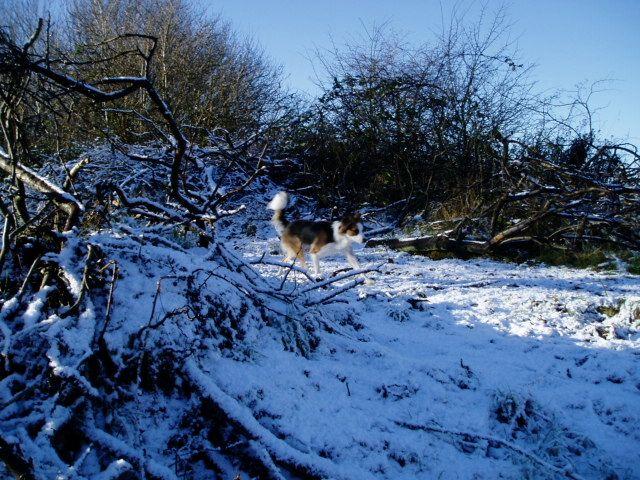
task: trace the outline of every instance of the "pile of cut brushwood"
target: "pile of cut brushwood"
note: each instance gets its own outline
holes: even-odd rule
[[[268,163],[259,135],[237,142],[224,130],[209,131],[210,146],[201,149],[190,143],[166,100],[159,95],[149,68],[156,52],[157,39],[147,35],[126,34],[107,41],[123,48],[93,62],[103,64],[130,55],[140,67],[136,75],[88,79],[76,75],[80,61],[49,43],[49,25],[41,20],[28,42],[19,45],[5,30],[0,30],[0,120],[2,124],[0,210],[3,220],[0,260],[0,460],[16,478],[143,478],[164,479],[191,478],[195,467],[212,475],[244,471],[260,478],[282,478],[282,470],[307,478],[335,476],[328,461],[294,449],[258,423],[237,400],[227,396],[201,368],[210,353],[245,358],[252,353],[244,345],[266,329],[278,337],[286,348],[306,356],[318,345],[318,328],[331,329],[330,321],[316,311],[333,302],[340,293],[364,282],[359,272],[349,272],[291,293],[282,287],[290,271],[306,274],[293,265],[271,265],[283,269],[284,280],[276,283],[265,278],[251,265],[216,240],[216,222],[239,212],[243,207],[228,207],[251,187],[262,180]],[[71,147],[47,155],[33,147],[38,139],[55,139],[69,114],[82,101],[110,115],[134,115],[155,138],[148,146],[131,146],[120,141],[104,127],[104,145],[70,163]],[[175,428],[153,451],[140,443],[150,424],[159,425],[172,421]],[[138,95],[147,109],[134,112],[117,108],[119,100]],[[186,248],[197,245],[209,249],[196,266]],[[179,397],[182,410],[168,402]],[[135,299],[131,287],[140,289]]]
[[[427,223],[435,233],[411,238],[375,238],[368,241],[369,246],[384,245],[393,248],[413,248],[423,252],[446,252],[461,256],[493,255],[504,256],[533,256],[549,250],[580,252],[590,248],[599,248],[615,251],[640,251],[640,156],[635,146],[626,144],[605,144],[595,145],[584,140],[575,143],[571,148],[554,158],[522,142],[497,135],[495,141],[502,154],[497,158],[500,166],[489,200],[469,214],[457,219]]]

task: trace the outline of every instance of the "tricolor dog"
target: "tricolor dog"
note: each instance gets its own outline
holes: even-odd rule
[[[298,259],[303,267],[307,268],[305,256],[305,251],[308,250],[313,262],[315,276],[320,277],[319,258],[327,254],[338,252],[342,252],[351,266],[355,269],[361,268],[353,252],[352,243],[364,243],[360,213],[345,215],[339,222],[298,220],[290,221],[285,218],[285,212],[288,202],[288,196],[286,192],[280,192],[268,203],[267,208],[274,211],[271,221],[281,238],[281,244],[288,261]]]

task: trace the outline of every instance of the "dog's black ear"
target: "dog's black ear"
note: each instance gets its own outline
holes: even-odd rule
[[[349,211],[343,215],[342,220],[347,223],[356,222],[358,222],[361,218],[361,216],[359,212],[355,212]]]

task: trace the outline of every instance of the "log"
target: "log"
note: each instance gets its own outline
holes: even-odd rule
[[[444,235],[435,235],[412,238],[375,238],[368,240],[365,244],[366,247],[384,246],[394,249],[398,249],[410,247],[416,248],[421,250],[442,251],[451,252],[458,255],[480,255],[488,253],[489,246],[486,242],[470,240],[456,240]]]

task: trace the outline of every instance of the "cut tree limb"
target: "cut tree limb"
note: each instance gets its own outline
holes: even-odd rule
[[[277,437],[258,422],[249,409],[220,389],[213,380],[200,369],[194,360],[191,359],[187,361],[185,370],[187,375],[200,394],[211,401],[224,415],[235,426],[249,439],[253,441],[253,445],[263,447],[272,459],[279,464],[285,466],[303,478],[318,479],[324,478],[347,479],[353,478],[347,475],[334,463],[319,456],[297,450],[285,441]],[[372,475],[361,472],[361,478],[372,478]]]
[[[446,429],[435,425],[416,424],[402,421],[396,421],[395,423],[400,426],[412,430],[419,430],[429,432],[438,433],[477,439],[493,442],[511,450],[525,457],[534,463],[560,476],[576,480],[582,480],[582,477],[575,473],[567,467],[563,468],[559,468],[536,455],[508,441],[498,437],[473,432],[469,432]]]
[[[0,169],[8,175],[12,175],[15,173],[16,178],[22,182],[30,188],[43,194],[66,212],[68,216],[65,228],[66,231],[73,226],[78,215],[84,208],[80,201],[71,194],[65,191],[51,182],[45,179],[29,168],[11,159],[7,153],[0,149]]]
[[[487,244],[483,242],[468,240],[456,240],[444,235],[436,235],[413,238],[376,238],[368,240],[365,245],[366,247],[385,246],[390,248],[397,249],[412,247],[424,250],[431,250],[448,251],[460,254],[483,254],[487,252]]]

